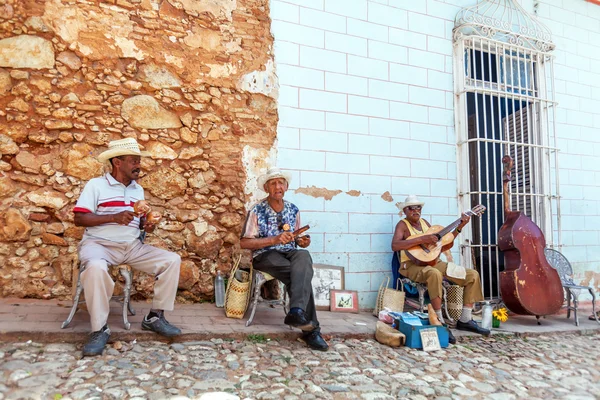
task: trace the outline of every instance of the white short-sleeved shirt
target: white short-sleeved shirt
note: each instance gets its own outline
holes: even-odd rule
[[[85,186],[79,198],[73,211],[83,213],[93,213],[99,215],[106,215],[119,213],[123,211],[134,211],[133,206],[136,201],[144,199],[144,190],[140,185],[133,181],[126,187],[115,179],[111,174],[107,173],[106,175],[91,179]],[[139,224],[141,220],[137,217],[134,218],[127,227],[116,223],[108,223],[92,227],[87,227],[85,231],[84,236],[99,238],[116,242],[131,242],[139,238],[140,234]]]

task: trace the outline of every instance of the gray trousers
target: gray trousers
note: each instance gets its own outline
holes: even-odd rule
[[[306,312],[307,316],[316,328],[316,330],[320,330],[316,312],[312,285],[311,283],[313,275],[312,259],[308,250],[293,250],[289,252],[280,252],[276,250],[271,250],[260,254],[253,259],[253,267],[258,270],[268,273],[286,285],[290,299],[290,308],[298,307]]]

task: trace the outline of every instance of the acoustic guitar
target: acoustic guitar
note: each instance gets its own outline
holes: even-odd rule
[[[461,217],[448,226],[444,227],[440,225],[433,225],[424,233],[409,236],[406,240],[412,239],[427,235],[436,235],[439,241],[435,244],[425,245],[418,245],[405,250],[409,258],[417,265],[435,265],[442,252],[446,251],[452,247],[455,238],[452,232],[461,222]],[[468,216],[480,216],[485,212],[486,207],[482,205],[478,205],[464,213]]]

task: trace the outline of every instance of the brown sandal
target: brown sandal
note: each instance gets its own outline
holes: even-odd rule
[[[591,320],[595,321],[596,319],[594,315],[595,314],[591,314],[588,319]],[[597,312],[596,313],[596,314],[599,320],[600,318],[600,311],[599,311]]]

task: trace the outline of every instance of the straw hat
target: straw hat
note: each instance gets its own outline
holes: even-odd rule
[[[405,200],[404,202],[397,203],[397,207],[402,211],[405,208],[409,206],[415,206],[419,205],[420,206],[424,206],[425,202],[420,201],[417,197],[416,195],[409,195]]]
[[[257,182],[259,188],[264,190],[264,186],[270,179],[282,178],[286,180],[289,186],[291,179],[291,173],[281,171],[279,168],[269,168],[266,173],[258,177]]]
[[[149,156],[149,152],[141,151],[138,142],[133,138],[125,138],[118,140],[110,141],[108,145],[108,149],[100,154],[97,158],[102,162],[103,162],[115,157],[127,155],[142,156]]]

